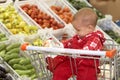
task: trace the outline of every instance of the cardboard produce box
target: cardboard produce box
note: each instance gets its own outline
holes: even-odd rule
[[[99,10],[104,14],[109,14],[113,16],[113,21],[120,20],[120,9],[119,11],[120,6],[119,3],[120,5],[120,0],[89,0],[90,4],[94,5],[92,6]]]

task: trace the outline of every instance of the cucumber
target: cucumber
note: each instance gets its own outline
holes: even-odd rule
[[[14,69],[21,70],[27,70],[27,68],[23,65],[18,64],[14,64],[13,67]]]
[[[38,75],[34,74],[30,77],[32,79],[30,80],[34,80],[34,79],[38,77],[36,76]]]
[[[25,66],[27,69],[31,69],[34,68],[32,64],[27,64],[29,65],[25,65]]]
[[[3,59],[5,56],[6,50],[3,50],[0,52],[0,55]]]
[[[0,39],[0,41],[4,41],[9,39],[6,37],[4,37]]]
[[[6,37],[5,36],[5,34],[1,33],[0,34],[0,38]]]
[[[6,48],[6,44],[5,43],[1,43],[3,44],[0,44],[0,51]]]
[[[16,42],[16,43],[11,44],[6,47],[7,52],[8,51],[14,48],[16,48],[20,47],[21,44]]]
[[[10,64],[12,67],[14,64],[18,64],[19,62],[22,58],[15,58],[17,59],[12,59],[7,63]]]
[[[31,62],[29,58],[24,58],[26,59],[22,59],[19,63],[22,65],[31,64]]]
[[[5,55],[17,54],[19,55],[19,53],[18,53],[12,52],[14,53],[9,53]]]
[[[33,74],[32,70],[14,70],[21,76],[22,75],[26,75]]]
[[[19,58],[19,55],[17,54],[13,54],[9,55],[5,55],[4,60],[7,62],[12,59]]]
[[[10,50],[5,54],[7,54],[18,53],[19,53],[20,49],[21,48],[14,48]]]

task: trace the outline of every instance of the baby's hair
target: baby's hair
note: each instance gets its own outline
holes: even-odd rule
[[[96,13],[93,9],[89,8],[83,8],[81,9],[74,15],[73,20],[77,20],[82,19],[83,24],[87,25],[91,25],[96,26],[98,18],[97,14]]]

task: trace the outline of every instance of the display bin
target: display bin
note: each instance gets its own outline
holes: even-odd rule
[[[6,61],[6,58],[2,56],[1,56],[0,60],[1,58],[0,62],[1,60],[7,67],[11,75],[13,76],[14,80],[32,80],[31,77],[28,77],[27,74],[29,74],[29,73],[25,73],[25,75],[23,71],[24,76],[23,74],[23,76],[18,75],[20,74],[15,71],[19,70],[24,71],[27,70],[26,71],[27,72],[28,69],[29,71],[28,72],[31,70],[34,69],[34,71],[35,71],[34,67],[31,63],[31,60],[29,64],[28,63],[24,64],[23,62],[21,65],[20,61],[17,63],[15,62],[14,64],[13,62],[11,63],[9,62],[13,59],[15,59],[21,58],[21,61],[23,59],[27,59],[25,60],[30,59],[29,56],[30,55],[26,52],[24,52],[19,49],[19,51],[18,56],[20,57],[16,57],[16,58],[15,57],[11,59],[8,61]],[[20,44],[24,43],[23,39],[19,39],[21,38],[19,37],[23,38],[20,36],[19,35],[17,36],[12,35],[11,37],[10,35],[10,40],[5,42],[0,43],[0,44],[4,44],[9,45],[16,43],[20,43]],[[16,64],[20,65],[28,66],[26,65],[31,65],[32,67],[33,68],[24,69],[19,67],[18,65],[18,67],[14,67],[15,64],[16,66]],[[6,51],[5,56],[8,56],[9,53],[6,53],[10,51]],[[30,73],[35,74],[36,74],[36,72],[34,73],[32,70]],[[15,53],[16,52],[11,53],[10,57],[13,53],[14,55]],[[34,77],[34,80],[37,80],[37,75],[35,79]],[[12,49],[14,49],[13,47]]]
[[[41,5],[41,3],[44,3],[44,5],[43,5],[51,14],[55,15],[57,17],[64,22],[63,23],[67,24],[70,23],[71,21],[68,21],[68,18],[65,19],[65,18],[63,18],[63,15],[64,17],[67,16],[68,14],[65,14],[65,13],[70,13],[71,14],[70,16],[67,17],[73,17],[73,15],[77,12],[74,9],[67,5],[64,0],[52,0],[52,1],[51,0],[44,0],[44,1],[43,0],[39,0],[39,5]],[[58,9],[59,8],[60,10],[58,12],[56,12],[57,10],[55,11],[54,10],[53,11],[51,7],[53,7],[53,9],[55,9],[55,8]],[[60,11],[65,11],[64,8],[68,8],[68,10],[71,10],[66,12],[60,12]],[[66,22],[67,19],[67,22]],[[57,8],[56,8],[57,7]],[[57,14],[58,13],[58,14]],[[71,15],[72,15],[72,16]],[[71,19],[72,19],[72,18]]]
[[[22,39],[24,42],[28,42],[32,45],[37,46],[47,46],[54,47],[52,46],[61,47],[62,49],[63,45],[53,34],[52,34],[50,29],[42,29],[40,30],[39,30],[37,34],[35,34],[28,36],[24,36],[24,38]],[[39,39],[38,40],[38,41],[35,40]],[[35,42],[35,43],[34,44],[34,42]]]
[[[42,26],[41,26],[35,21],[27,14],[25,14],[27,13],[23,11],[21,7],[21,6],[26,4],[35,5],[39,8],[38,9],[44,13],[45,13],[52,18],[54,18],[55,22],[56,20],[58,24],[65,25],[64,23],[55,16],[52,14],[46,9],[45,8],[43,5],[44,4],[40,4],[39,6],[38,0],[33,0],[35,1],[31,0],[26,0],[28,1],[16,1],[15,4],[16,8],[26,17],[24,18],[30,19],[33,23],[37,24],[35,25],[37,26],[41,29],[43,29]],[[47,28],[47,26],[43,26],[46,28]],[[53,30],[53,27],[52,28]]]
[[[30,29],[29,33],[26,34],[30,34],[37,33],[38,27],[36,26],[31,22],[30,21],[29,19],[24,19],[26,18],[22,17],[20,13],[16,11],[18,10],[15,9],[15,7],[12,2],[10,3],[5,3],[5,5],[0,5],[1,8],[3,8],[3,10],[7,8],[9,9],[7,10],[6,10],[7,12],[10,8],[11,9],[14,11],[11,15],[11,13],[5,13],[4,15],[9,15],[10,14],[10,16],[8,16],[13,18],[10,18],[11,20],[11,22],[7,22],[6,24],[5,23],[4,24],[1,20],[0,23],[2,30],[4,30],[5,31],[7,35],[13,35],[14,33],[9,30],[12,29],[19,29],[21,30],[17,31],[18,32],[14,34],[25,34],[25,29],[27,31],[27,28],[29,31],[29,27],[36,28],[31,31]],[[17,18],[18,18],[22,21],[18,23],[19,22],[15,22],[17,20],[19,20],[15,18]],[[9,25],[12,27],[16,27],[15,28],[9,28],[11,29],[7,28],[10,27],[10,26]],[[12,15],[13,13],[17,15],[14,16]],[[13,20],[15,21],[12,20],[14,17],[15,19]],[[9,24],[7,26],[5,25],[8,24]],[[24,28],[25,26],[26,28],[26,29]],[[7,20],[10,21],[9,19]],[[12,24],[14,23],[15,25]]]
[[[89,51],[84,50],[68,49],[59,48],[51,47],[42,47],[34,46],[30,46],[26,43],[22,45],[21,48],[23,51],[27,51],[26,50],[30,52],[31,54],[31,59],[33,63],[33,65],[34,63],[39,76],[39,80],[48,80],[52,79],[53,75],[52,72],[51,72],[49,71],[47,66],[49,65],[50,66],[55,65],[54,61],[53,63],[52,60],[53,56],[58,56],[56,55],[61,56],[68,57],[68,61],[70,60],[70,69],[72,69],[71,71],[74,71],[73,70],[78,68],[76,67],[74,68],[72,67],[77,65],[75,64],[74,63],[75,59],[78,57],[84,59],[82,58],[89,59],[93,59],[94,61],[99,60],[100,62],[100,70],[101,72],[98,77],[98,80],[112,80],[114,76],[116,79],[116,72],[117,72],[115,68],[116,68],[116,58],[114,57],[109,58],[110,56],[109,57],[104,54],[101,55],[102,51],[95,51],[96,52]],[[114,53],[114,50],[113,48],[116,48],[116,45],[112,44],[108,44],[110,45],[105,45],[106,47],[105,51],[106,50],[112,50],[112,48]],[[95,55],[95,52],[98,53],[99,53],[98,55],[103,57],[99,57],[101,58],[97,57],[97,58],[92,56],[82,56],[83,52],[85,55],[85,53],[90,55],[90,52],[91,52],[91,55]],[[71,76],[72,74],[73,76],[69,77],[69,80],[76,80],[76,76],[75,75],[74,77],[74,72],[72,72]],[[54,71],[53,67],[51,67],[51,71],[53,70]],[[81,56],[78,56],[78,54],[80,55],[81,53]],[[71,59],[73,59],[73,63],[71,60]],[[114,61],[114,65],[112,64]],[[41,75],[39,74],[41,71]],[[118,52],[117,53],[118,55]],[[67,54],[64,54],[65,53]],[[39,56],[40,55],[42,56]],[[108,66],[110,67],[107,67]]]
[[[20,77],[13,69],[6,61],[4,61],[2,57],[0,57],[0,61],[2,61],[7,67],[11,75],[13,76],[15,80],[21,80]],[[10,39],[9,41],[7,41],[0,43],[0,44],[4,44],[2,43],[6,44],[10,44],[11,43]]]

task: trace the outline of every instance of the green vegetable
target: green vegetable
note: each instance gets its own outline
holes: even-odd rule
[[[31,64],[31,62],[29,58],[24,58],[26,59],[22,59],[19,63],[22,65]]]
[[[5,56],[6,50],[3,50],[0,52],[0,55],[3,59]]]
[[[18,42],[11,44],[6,47],[6,50],[9,51],[14,48],[16,48],[20,47],[20,43],[16,43]]]
[[[38,75],[34,74],[31,76],[31,80],[35,80],[33,79],[37,78],[37,76]]]
[[[19,58],[19,55],[17,54],[12,54],[10,55],[5,55],[4,60],[7,62],[12,59],[17,58]]]
[[[14,48],[10,50],[5,54],[7,54],[18,53],[19,53],[20,49],[21,48]]]
[[[6,37],[4,37],[0,39],[0,41],[4,41],[9,39]]]
[[[6,37],[5,36],[5,34],[1,33],[0,34],[0,38]]]
[[[12,59],[7,63],[11,65],[12,65],[20,63],[18,62],[23,58],[15,58],[17,59]]]
[[[6,44],[2,43],[1,45],[0,43],[0,51],[6,48]]]
[[[13,67],[14,69],[21,70],[27,70],[27,68],[23,65],[18,64],[14,64]]]
[[[119,37],[118,33],[116,33],[111,30],[105,30],[106,33],[114,40],[119,44],[120,44],[120,35]]]
[[[31,69],[29,70],[14,70],[20,75],[30,75],[35,74],[35,70]]]
[[[33,65],[32,64],[28,64],[24,66],[28,69],[32,69],[33,67]]]

